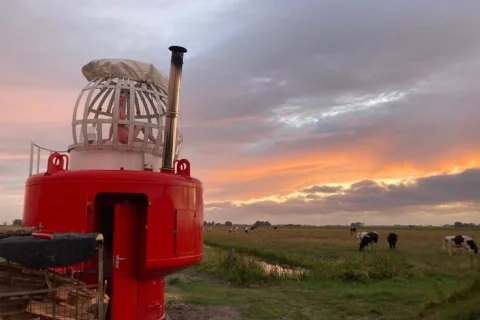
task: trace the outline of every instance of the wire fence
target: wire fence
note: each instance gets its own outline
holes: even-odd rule
[[[100,281],[103,277],[103,271],[97,277],[101,283],[87,284],[75,278],[80,273],[72,274],[50,270],[38,270],[29,268],[16,264],[12,264],[5,262],[0,262],[0,320],[104,320],[109,303],[109,299],[105,292],[105,281]],[[103,246],[99,251],[99,258],[103,256]],[[99,259],[99,267],[103,267],[103,259]]]
[[[56,288],[2,293],[0,300],[0,320],[27,319],[43,319],[82,320],[90,320],[99,319],[97,304],[97,295],[95,291],[96,286],[78,285],[79,286],[61,287]]]

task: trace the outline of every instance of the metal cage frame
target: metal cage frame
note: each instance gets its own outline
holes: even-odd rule
[[[156,156],[162,156],[165,142],[165,127],[167,107],[167,93],[166,89],[154,83],[148,82],[141,82],[125,78],[96,78],[88,83],[82,90],[76,101],[72,119],[72,126],[73,144],[69,146],[69,150],[73,149],[81,151],[86,150],[111,150],[134,151],[152,154]],[[118,107],[120,99],[121,90],[128,90],[130,97],[127,103],[126,120],[120,120]],[[118,140],[118,128],[120,124],[127,126],[129,132],[128,141],[125,145]],[[136,125],[144,130],[143,142],[135,142],[133,135]],[[105,125],[112,126],[112,140],[104,142],[103,136]],[[181,133],[177,130],[175,159],[177,159],[183,139]],[[150,133],[157,139],[155,144],[149,142],[148,137]]]

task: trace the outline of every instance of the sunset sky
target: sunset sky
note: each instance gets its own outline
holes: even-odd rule
[[[24,184],[28,174],[30,139],[45,147],[63,150],[71,143],[71,119],[75,100],[86,82],[80,70],[89,60],[107,58],[127,58],[151,63],[168,75],[171,44],[187,47],[180,103],[184,141],[181,156],[192,161],[192,174],[204,182],[206,207],[205,221],[251,223],[257,220],[268,220],[273,223],[342,224],[359,221],[371,224],[441,224],[459,221],[480,223],[480,19],[480,1],[424,0],[389,1],[237,0],[52,1],[2,0],[0,6],[0,93],[1,97],[0,138],[0,219],[9,221],[22,216]]]

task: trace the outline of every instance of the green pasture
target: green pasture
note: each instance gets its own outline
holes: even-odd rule
[[[246,319],[439,319],[457,320],[468,319],[480,319],[480,274],[477,258],[471,258],[463,251],[456,252],[450,257],[442,248],[442,238],[446,235],[465,234],[480,240],[480,229],[410,228],[377,228],[380,237],[378,251],[359,253],[357,240],[350,234],[349,229],[319,228],[280,228],[276,230],[260,228],[247,235],[241,231],[230,235],[226,227],[217,227],[214,232],[204,233],[205,255],[202,263],[184,272],[195,272],[196,277],[182,278],[177,275],[169,277],[167,295],[183,302],[204,305],[227,305],[236,307]],[[275,269],[265,269],[257,261],[305,270],[303,274],[283,274]],[[396,252],[389,252],[386,236],[392,231],[400,234]]]

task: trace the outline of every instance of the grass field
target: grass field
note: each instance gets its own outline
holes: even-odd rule
[[[376,229],[380,236],[378,253],[359,253],[357,239],[346,229],[314,228],[282,228],[275,230],[261,228],[250,234],[228,234],[228,228],[221,227],[204,235],[204,241],[207,246],[203,262],[187,272],[196,272],[196,277],[186,279],[173,276],[168,281],[167,297],[202,305],[225,305],[232,306],[239,310],[245,319],[444,319],[452,320],[480,319],[480,271],[476,258],[472,260],[463,252],[454,253],[451,258],[442,249],[442,239],[445,235],[466,234],[480,240],[480,229],[411,228],[399,229]],[[271,271],[266,271],[250,258],[256,258],[270,263],[304,268],[308,271],[300,277],[283,276]],[[391,230],[400,234],[396,252],[389,252],[386,237]],[[234,247],[237,255],[230,257],[228,251]]]

